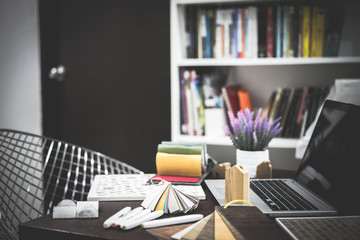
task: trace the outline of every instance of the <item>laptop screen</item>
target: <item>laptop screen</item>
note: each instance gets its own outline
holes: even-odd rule
[[[341,213],[352,214],[356,214],[360,213],[360,134],[360,106],[327,100],[324,105],[305,153],[296,175],[296,179],[300,184],[304,185],[330,203]]]

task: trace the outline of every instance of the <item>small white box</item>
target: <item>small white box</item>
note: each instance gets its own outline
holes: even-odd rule
[[[79,218],[98,218],[99,216],[99,202],[97,201],[79,201],[77,202],[76,217]]]
[[[225,136],[224,128],[225,124],[225,121],[224,110],[220,108],[208,108],[210,109],[205,109],[205,114],[204,112],[205,118],[205,135],[211,137],[218,137]]]
[[[74,206],[54,206],[53,209],[53,218],[56,219],[60,219],[75,218],[76,216],[76,205]]]

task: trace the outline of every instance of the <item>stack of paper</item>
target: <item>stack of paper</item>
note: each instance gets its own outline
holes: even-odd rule
[[[159,186],[157,191],[149,194],[144,200],[141,205],[145,208],[149,209],[152,211],[162,210],[165,213],[176,213],[181,212],[186,213],[192,210],[196,209],[199,203],[199,199],[194,196],[186,194],[180,191],[169,182],[164,182],[164,184]]]

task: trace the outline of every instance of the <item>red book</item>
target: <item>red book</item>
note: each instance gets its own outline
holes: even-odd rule
[[[267,45],[267,57],[270,58],[274,57],[274,20],[273,7],[269,6],[268,8],[267,15],[267,29],[266,27],[267,35],[266,43]]]
[[[238,85],[228,85],[230,86],[226,86],[222,87],[222,93],[226,104],[229,111],[233,113],[234,117],[238,116],[237,115],[237,113],[240,109],[238,97],[238,91],[242,88]]]

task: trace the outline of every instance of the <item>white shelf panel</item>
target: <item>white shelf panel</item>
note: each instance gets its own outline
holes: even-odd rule
[[[267,66],[284,65],[297,65],[320,64],[341,64],[356,63],[360,63],[360,57],[339,57],[317,58],[264,58],[242,59],[230,59],[232,58],[226,59],[182,59],[177,61],[177,67],[192,66],[259,66],[263,65]]]
[[[232,144],[230,138],[226,136],[215,137],[197,136],[193,136],[181,135],[174,138],[173,141],[178,142],[205,142],[208,144],[212,145],[216,145],[231,146]],[[278,138],[274,138],[269,144],[270,149],[271,148],[295,148],[299,140],[298,139]]]

